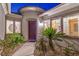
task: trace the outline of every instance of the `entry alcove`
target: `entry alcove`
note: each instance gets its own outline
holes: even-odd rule
[[[32,42],[36,41],[37,37],[38,33],[37,35],[38,31],[38,22],[37,22],[39,17],[39,13],[40,14],[44,12],[44,10],[38,7],[25,7],[21,9],[20,12],[21,12],[23,17],[22,22],[22,33],[26,40],[28,41],[32,41]]]

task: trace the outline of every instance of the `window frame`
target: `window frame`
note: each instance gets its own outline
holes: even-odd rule
[[[7,20],[12,21],[13,21],[13,33],[16,33],[15,24],[16,22],[20,22],[20,32],[22,35],[22,21],[12,20],[7,19],[6,21],[5,19],[5,35],[10,33],[7,33]]]

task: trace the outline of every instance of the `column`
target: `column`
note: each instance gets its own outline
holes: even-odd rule
[[[61,26],[61,32],[63,32],[63,17],[61,17],[61,22],[60,20]]]

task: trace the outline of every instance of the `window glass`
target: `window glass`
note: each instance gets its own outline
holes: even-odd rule
[[[50,27],[50,20],[46,20],[42,23],[44,24],[44,28]]]
[[[74,31],[77,32],[78,32],[78,23],[75,23],[74,26]]]
[[[56,20],[52,20],[52,28],[57,29],[57,27]]]
[[[6,33],[13,33],[13,21],[9,20],[7,20],[6,23]]]
[[[15,21],[15,24],[14,21],[10,20],[7,20],[6,23],[6,33],[13,33],[13,32],[17,33],[21,33],[21,22],[19,21]],[[14,32],[14,30],[15,30],[15,31]]]
[[[21,33],[21,22],[19,21],[15,21],[15,32],[17,33]]]

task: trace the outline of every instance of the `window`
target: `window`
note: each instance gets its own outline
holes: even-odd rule
[[[13,33],[13,21],[9,20],[7,20],[6,25],[6,33]]]
[[[7,20],[6,23],[6,33],[13,33],[13,32],[17,33],[21,33],[21,22],[19,21]]]
[[[78,32],[78,23],[75,23],[74,26],[74,31],[77,32]]]
[[[42,23],[44,24],[44,28],[50,27],[50,20],[46,20]]]
[[[15,32],[17,33],[21,33],[21,22],[19,21],[15,21]]]
[[[52,28],[57,29],[57,25],[56,20],[52,20]]]

